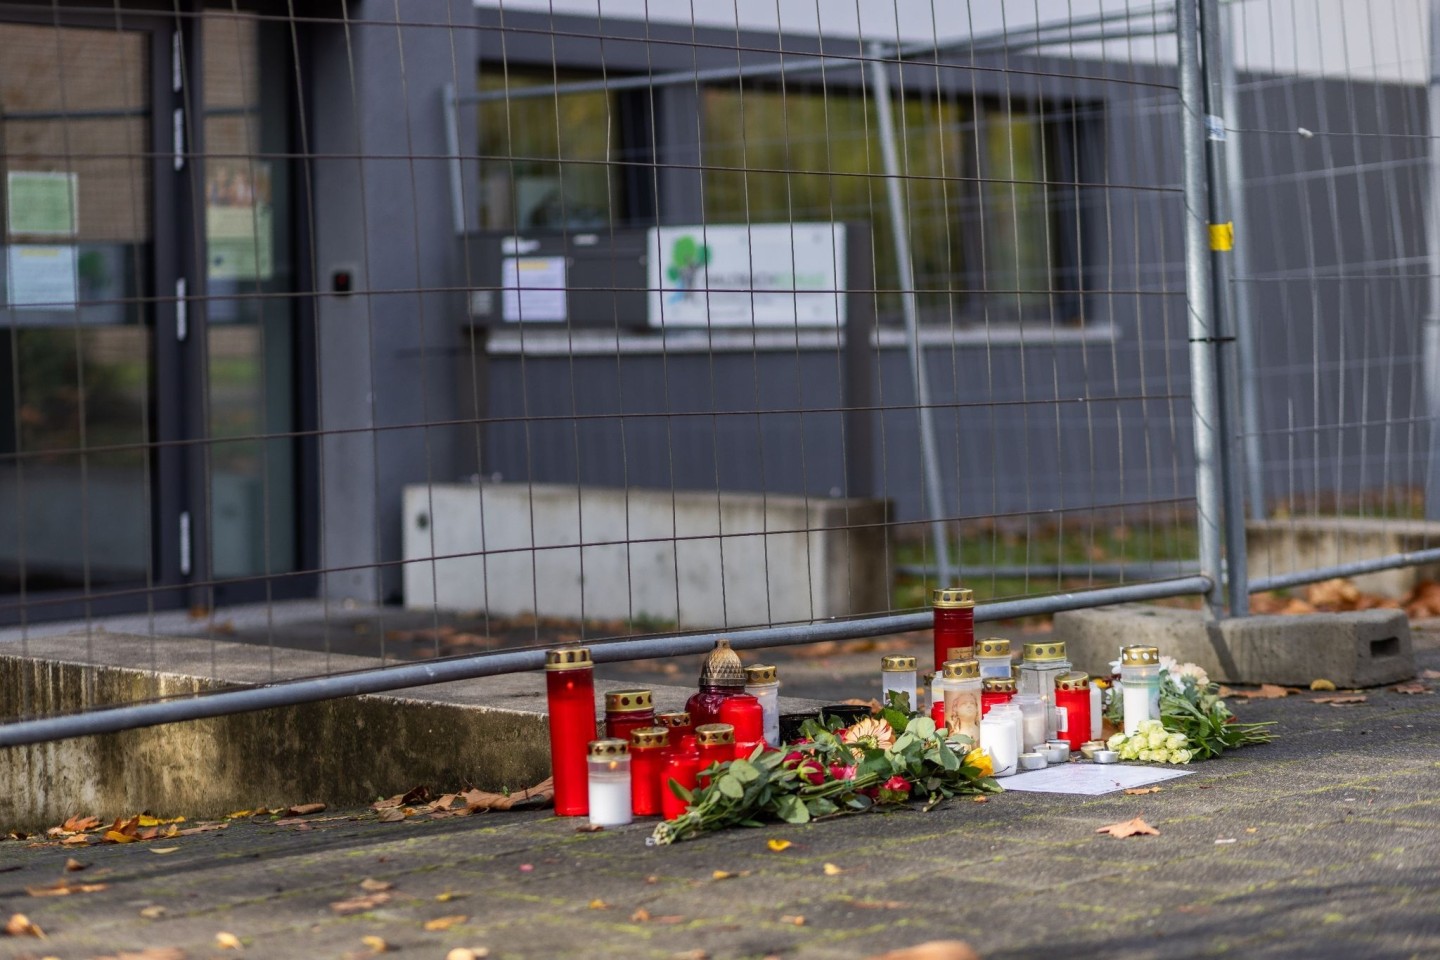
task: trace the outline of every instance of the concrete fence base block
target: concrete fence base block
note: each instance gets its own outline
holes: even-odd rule
[[[1402,611],[1387,610],[1294,616],[1259,616],[1217,621],[1198,611],[1138,605],[1122,605],[1056,614],[1054,621],[1055,639],[1065,641],[1070,661],[1080,670],[1107,676],[1121,646],[1132,644],[1157,645],[1163,655],[1202,666],[1213,680],[1231,683],[1309,685],[1314,679],[1328,679],[1341,688],[1374,686],[1400,681],[1415,675],[1409,623]]]

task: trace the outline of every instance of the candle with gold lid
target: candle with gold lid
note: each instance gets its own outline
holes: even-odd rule
[[[886,706],[890,705],[892,693],[902,697],[903,709],[907,713],[918,710],[916,686],[917,682],[917,661],[915,657],[904,655],[888,655],[882,657],[881,672],[881,703]]]
[[[1018,692],[1039,695],[1043,703],[1046,720],[1046,739],[1055,739],[1058,719],[1054,710],[1055,679],[1071,671],[1071,666],[1066,656],[1065,644],[1061,641],[1025,642],[1022,651]]]
[[[1124,733],[1131,734],[1147,719],[1160,720],[1159,695],[1159,652],[1157,647],[1145,645],[1130,645],[1121,650],[1121,675]]]
[[[972,660],[948,661],[942,666],[942,676],[936,685],[943,693],[945,708],[945,719],[947,736],[961,735],[969,738],[971,749],[979,745],[982,683],[980,679],[978,661]]]
[[[667,728],[670,732],[670,747],[677,747],[684,735],[693,734],[693,724],[688,711],[669,711],[655,714],[655,725]]]
[[[1055,707],[1057,718],[1057,738],[1066,740],[1071,750],[1079,750],[1084,743],[1091,739],[1091,696],[1089,675],[1082,672],[1072,672],[1056,678]]]
[[[630,735],[632,813],[637,816],[654,816],[662,813],[662,781],[664,762],[669,752],[669,729],[662,727],[647,727],[631,730]]]
[[[588,812],[587,749],[597,732],[593,668],[590,650],[584,647],[564,647],[545,651],[545,665],[552,775],[555,791],[555,811],[558,816],[583,816]]]
[[[615,738],[593,740],[588,746],[588,802],[590,823],[595,826],[609,827],[629,824],[632,820],[631,762],[626,741]]]
[[[939,674],[951,648],[974,647],[974,609],[975,603],[972,590],[961,587],[935,589],[932,594],[933,627],[934,671]]]
[[[989,712],[991,708],[997,705],[1008,703],[1012,700],[1017,691],[1017,683],[1008,677],[1002,678],[984,678],[983,665],[981,666],[982,686],[981,703],[982,717]]]
[[[731,724],[723,723],[698,725],[695,732],[699,757],[699,770],[704,770],[717,763],[723,763],[734,759],[735,730]],[[698,777],[699,786],[707,786],[709,777]]]
[[[720,706],[728,698],[743,693],[746,680],[743,666],[738,655],[731,647],[728,639],[717,639],[714,647],[703,663],[699,681],[699,691],[690,697],[686,705],[686,709],[696,727],[718,722]]]
[[[1010,640],[1006,638],[992,637],[979,640],[976,646],[976,659],[980,662],[981,679],[992,678],[1011,678],[1011,669],[1012,665]]]
[[[744,666],[746,681],[744,691],[757,699],[762,709],[763,721],[763,738],[772,748],[780,745],[778,692],[780,687],[777,668],[772,665],[756,665]]]
[[[607,737],[628,740],[631,730],[653,726],[655,722],[652,693],[649,689],[626,689],[610,691],[605,694],[605,725]]]

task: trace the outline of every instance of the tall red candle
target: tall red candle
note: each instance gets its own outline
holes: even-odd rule
[[[668,730],[662,727],[648,727],[631,730],[630,737],[632,812],[635,816],[656,816],[662,813],[662,778],[668,753]]]
[[[726,700],[720,707],[720,723],[732,725],[734,732],[734,750],[732,756],[736,758],[749,756],[757,746],[764,742],[763,729],[763,709],[758,699],[752,695],[742,693]]]
[[[693,793],[697,786],[697,773],[700,767],[700,758],[694,742],[695,738],[691,735],[684,738],[680,745],[667,751],[663,767],[660,798],[662,815],[667,820],[673,820],[684,814],[690,804],[674,792],[672,782]]]
[[[1080,750],[1084,742],[1090,741],[1091,725],[1091,699],[1088,673],[1072,672],[1056,679],[1055,706],[1057,717],[1057,738],[1068,740],[1072,750]]]
[[[973,591],[967,588],[945,588],[934,590],[932,597],[934,622],[933,641],[935,672],[940,672],[952,648],[974,648],[974,606]]]
[[[606,692],[605,697],[605,719],[606,737],[628,741],[632,730],[654,726],[655,718],[651,691],[646,689],[628,689]]]
[[[716,763],[723,763],[734,759],[735,734],[731,724],[716,723],[697,726],[696,731],[699,756],[699,769],[703,771]],[[701,787],[708,785],[709,778],[701,775],[697,781]]]
[[[555,811],[558,816],[585,816],[589,812],[587,758],[588,743],[597,737],[593,664],[589,648],[567,647],[547,651],[545,662],[552,772],[555,792]]]

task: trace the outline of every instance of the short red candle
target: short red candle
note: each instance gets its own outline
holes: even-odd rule
[[[684,737],[693,734],[693,724],[689,713],[685,711],[655,713],[655,725],[667,728],[670,732],[669,740],[672,748],[678,746]]]
[[[589,742],[597,738],[593,665],[589,650],[583,647],[554,649],[546,652],[546,683],[555,810],[558,816],[585,816],[589,813],[587,755]]]
[[[936,726],[937,730],[944,730],[945,723],[944,718],[944,706],[943,699],[936,699],[931,708],[931,718]]]
[[[697,726],[696,731],[699,755],[699,769],[702,771],[714,764],[727,762],[735,758],[734,748],[735,744],[734,728],[730,724],[718,723]],[[697,781],[701,787],[708,785],[709,778],[702,775]]]
[[[630,738],[632,813],[636,816],[655,816],[661,814],[664,767],[669,754],[668,743],[668,730],[660,727],[647,727],[632,731]]]
[[[605,728],[607,737],[628,741],[633,730],[655,726],[655,718],[651,690],[629,689],[606,692],[605,697]]]
[[[660,796],[662,816],[667,820],[674,820],[685,813],[689,805],[685,800],[675,794],[672,782],[693,793],[697,786],[697,774],[700,764],[700,758],[693,742],[687,744],[683,742],[680,747],[668,750],[662,771],[662,782]],[[693,741],[694,737],[687,737],[685,741]]]
[[[935,589],[932,598],[934,625],[933,635],[934,667],[935,672],[941,671],[952,648],[974,648],[974,607],[973,592],[966,588]]]
[[[720,723],[732,725],[734,732],[735,747],[732,756],[736,758],[747,757],[754,751],[755,747],[764,742],[763,731],[763,709],[757,698],[752,695],[743,693],[725,700],[720,709]]]
[[[983,681],[981,700],[982,717],[993,705],[1011,702],[1015,694],[1015,681],[1002,681],[998,682],[994,680],[988,679]]]
[[[1091,701],[1088,675],[1081,673],[1072,673],[1056,679],[1055,706],[1058,720],[1062,725],[1057,728],[1057,738],[1068,741],[1072,750],[1080,750],[1082,745],[1090,740],[1091,724]]]

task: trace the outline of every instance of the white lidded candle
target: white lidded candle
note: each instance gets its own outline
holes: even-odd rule
[[[1038,694],[1023,693],[1017,695],[1012,702],[1021,709],[1023,716],[1022,740],[1025,751],[1032,751],[1043,745],[1048,738],[1046,721],[1047,705]]]
[[[1013,775],[1017,770],[1019,750],[1019,740],[1016,735],[1016,721],[1007,711],[997,715],[993,709],[982,719],[979,726],[980,736],[980,745],[990,757],[995,778]]]
[[[1159,655],[1157,647],[1136,645],[1122,648],[1121,673],[1123,713],[1123,728],[1126,735],[1134,733],[1145,720],[1159,720]]]
[[[1098,683],[1092,680],[1090,684],[1090,723],[1089,740],[1101,740],[1103,729],[1103,692]]]
[[[778,693],[779,689],[778,672],[774,665],[749,665],[745,667],[746,681],[745,692],[750,694],[758,700],[762,709],[763,736],[767,744],[774,748],[780,746]]]
[[[589,743],[588,777],[589,821],[591,825],[605,827],[626,825],[632,822],[631,762],[626,741],[617,739],[600,739]]]

